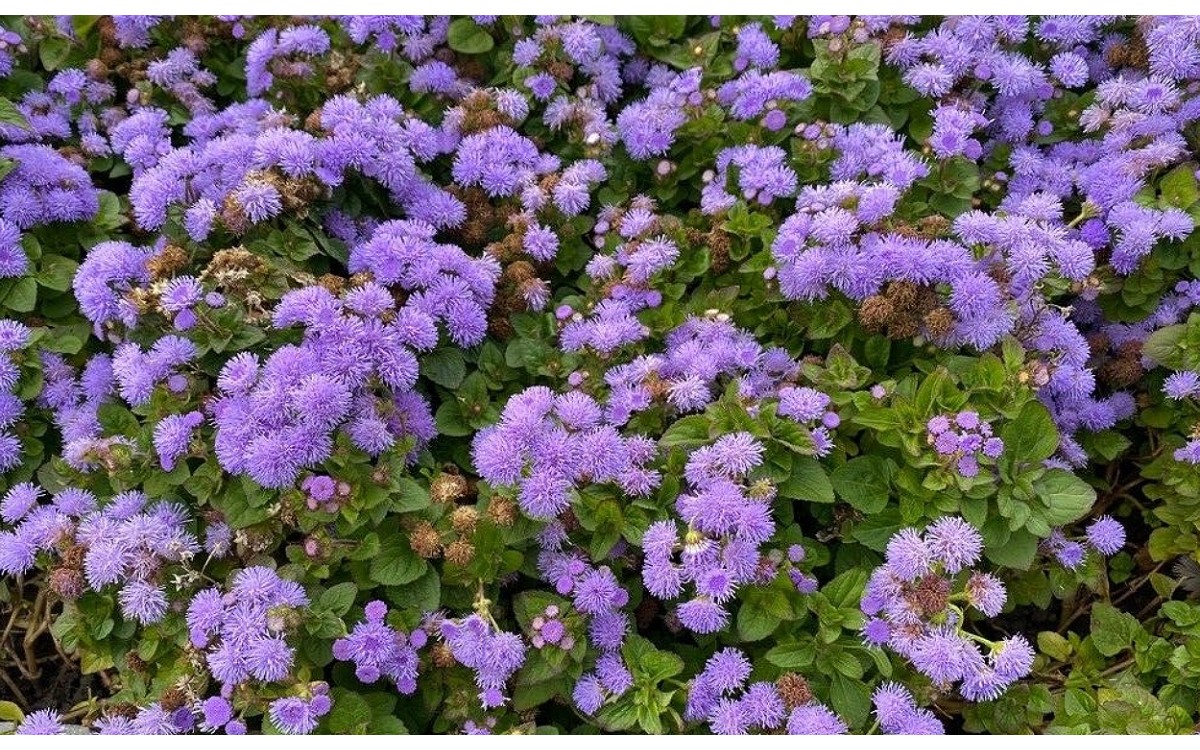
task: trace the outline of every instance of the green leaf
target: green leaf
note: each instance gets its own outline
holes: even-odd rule
[[[78,263],[72,259],[56,255],[46,255],[41,259],[37,280],[41,286],[57,291],[65,291],[70,289],[72,280],[78,267]]]
[[[610,732],[624,732],[637,723],[638,719],[638,706],[633,702],[632,697],[627,694],[624,698],[614,703],[606,705],[597,713],[596,720],[599,726]]]
[[[436,568],[427,565],[426,572],[413,582],[388,589],[388,596],[391,601],[403,602],[405,607],[413,611],[422,612],[437,610],[441,603],[441,579]]]
[[[635,15],[622,17],[622,20],[627,23],[633,35],[641,45],[652,47],[663,47],[673,41],[677,41],[686,31],[687,17],[680,15]]]
[[[868,455],[855,458],[834,469],[830,477],[833,488],[841,499],[863,513],[872,514],[882,510],[888,503],[890,487],[889,465],[887,460],[879,456]]]
[[[834,488],[820,463],[810,456],[795,456],[791,473],[786,481],[780,485],[779,491],[782,496],[812,502],[829,504],[835,502]]]
[[[742,596],[742,602],[737,614],[737,628],[739,637],[744,641],[755,641],[763,639],[775,632],[782,622],[794,617],[794,611],[787,595],[776,588],[746,589]]]
[[[30,125],[25,117],[12,101],[4,97],[0,97],[0,124],[4,124],[14,126],[26,130],[30,130]]]
[[[776,646],[770,649],[765,655],[767,661],[783,669],[796,670],[806,668],[812,664],[816,655],[816,647],[811,643],[796,643]]]
[[[408,583],[417,579],[424,573],[427,566],[426,562],[413,552],[406,537],[399,533],[393,535],[383,542],[378,556],[371,560],[369,571],[372,580],[383,585],[396,586]]]
[[[370,706],[364,698],[354,692],[340,688],[333,688],[333,705],[327,718],[329,730],[336,735],[358,734],[365,734],[372,715]]]
[[[830,691],[830,699],[834,711],[850,724],[854,725],[861,724],[868,716],[871,706],[870,692],[865,683],[860,679],[852,679],[838,672],[831,674]]]
[[[1092,487],[1071,472],[1060,469],[1052,469],[1033,483],[1039,498],[1046,507],[1042,513],[1046,522],[1053,526],[1061,526],[1072,522],[1084,516],[1096,502],[1096,492]]]
[[[466,374],[466,364],[461,351],[457,348],[443,347],[422,356],[420,368],[423,375],[435,383],[447,389],[455,389],[460,386]]]
[[[1177,166],[1161,179],[1159,186],[1162,198],[1168,205],[1186,210],[1200,200],[1200,195],[1195,174],[1197,165],[1193,162],[1189,162]]]
[[[1162,366],[1174,369],[1181,369],[1184,365],[1184,360],[1180,347],[1187,332],[1188,325],[1183,324],[1177,324],[1164,327],[1151,334],[1144,343],[1141,352],[1145,356]]]
[[[393,494],[392,511],[400,513],[417,511],[427,508],[430,504],[430,494],[422,485],[411,479],[402,477],[393,481]]]
[[[710,418],[705,415],[691,415],[678,420],[667,429],[660,440],[660,444],[666,448],[677,446],[686,448],[699,446],[708,442],[710,438]]]
[[[448,44],[454,51],[466,54],[480,54],[491,50],[495,44],[493,38],[469,17],[460,17],[451,22],[448,31]]]
[[[24,715],[20,708],[15,703],[8,701],[0,701],[0,720],[12,722],[19,724],[24,721]]]
[[[1054,659],[1060,661],[1064,661],[1069,660],[1072,648],[1068,640],[1058,633],[1051,631],[1041,631],[1037,637],[1037,642],[1039,650]]]
[[[1029,401],[1015,419],[1004,424],[1000,434],[1004,444],[1004,452],[1009,461],[1015,466],[1025,463],[1038,463],[1051,456],[1058,446],[1058,434],[1053,421],[1047,409],[1039,402]]]
[[[318,608],[331,612],[340,617],[346,613],[353,604],[357,593],[357,588],[353,582],[345,582],[336,585],[324,591],[318,600]]]
[[[989,545],[986,550],[987,557],[993,562],[1013,569],[1022,570],[1028,569],[1036,556],[1038,541],[1036,536],[1023,529],[1019,529],[1011,533],[1006,543],[998,545]]]
[[[821,593],[833,604],[841,608],[857,607],[860,600],[868,578],[867,571],[859,567],[853,567],[839,574],[821,589]]]
[[[684,665],[682,659],[672,652],[659,650],[647,639],[637,635],[628,637],[622,649],[622,654],[630,668],[637,683],[653,685],[677,675],[683,671]]]
[[[471,435],[474,431],[470,425],[464,420],[459,404],[453,401],[446,401],[439,406],[435,415],[435,422],[439,434],[447,436],[456,437]]]
[[[56,36],[43,39],[38,48],[39,58],[44,68],[49,71],[53,71],[59,68],[66,60],[70,53],[71,44],[70,40],[64,37]]]
[[[1134,636],[1141,628],[1135,617],[1105,602],[1098,602],[1092,606],[1090,636],[1098,651],[1106,657],[1114,656],[1131,646]]]
[[[17,280],[9,289],[3,300],[3,305],[9,309],[18,312],[30,312],[35,309],[38,296],[38,286],[35,279],[27,276]]]

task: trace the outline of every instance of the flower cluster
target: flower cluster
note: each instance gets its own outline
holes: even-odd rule
[[[939,456],[952,462],[958,474],[968,478],[975,477],[979,471],[979,456],[995,461],[1004,450],[1003,440],[993,435],[992,426],[979,418],[978,414],[972,411],[964,411],[956,414],[944,414],[933,417],[927,423],[927,442],[933,446]]]
[[[365,241],[351,249],[348,265],[350,272],[369,272],[377,284],[410,294],[407,306],[443,325],[452,340],[463,347],[478,344],[484,336],[487,325],[486,312],[494,297],[496,282],[501,271],[490,257],[472,258],[457,246],[436,242],[434,226],[421,221],[394,221],[379,224]]]
[[[276,699],[269,706],[270,721],[285,734],[296,735],[306,735],[312,733],[316,728],[320,718],[328,714],[333,705],[327,683],[321,682],[310,688],[312,693],[308,698],[289,696]]]
[[[8,145],[0,149],[0,158],[12,166],[0,182],[0,277],[14,277],[24,275],[29,265],[22,243],[22,232],[37,226],[51,223],[85,221],[90,219],[99,211],[99,192],[93,187],[87,172],[49,147],[40,145]]]
[[[811,387],[799,387],[787,385],[779,388],[777,414],[809,428],[809,434],[813,444],[814,455],[821,457],[828,455],[834,446],[830,432],[841,424],[840,416],[830,407],[831,398],[826,394]]]
[[[0,471],[9,471],[21,462],[22,445],[19,437],[11,431],[24,412],[24,403],[15,393],[20,377],[20,370],[14,359],[14,353],[24,348],[28,343],[31,333],[28,328],[19,322],[8,320],[0,320],[0,389],[4,390],[0,394]]]
[[[860,606],[868,618],[862,631],[867,644],[886,647],[902,655],[943,690],[957,683],[964,698],[977,701],[995,699],[1011,684],[1029,673],[1035,652],[1023,636],[1016,635],[994,642],[967,631],[966,615],[970,607],[990,618],[999,614],[1008,598],[1003,583],[991,574],[970,570],[978,562],[983,544],[978,531],[958,517],[942,517],[921,533],[914,529],[901,530],[888,542],[886,563],[873,572]],[[987,656],[979,649],[982,644],[988,651]]]
[[[354,662],[357,679],[365,683],[375,683],[382,675],[393,682],[400,693],[409,694],[415,691],[419,663],[417,652],[428,643],[428,636],[425,630],[419,628],[408,633],[390,628],[385,621],[388,609],[383,602],[377,600],[366,604],[364,620],[356,624],[348,635],[335,641],[333,645],[333,654],[338,660]]]
[[[303,587],[293,581],[282,579],[274,569],[256,566],[244,568],[237,573],[227,591],[214,587],[204,589],[195,594],[187,609],[186,617],[191,644],[205,654],[205,662],[212,677],[221,685],[222,697],[228,698],[238,686],[252,679],[262,682],[286,682],[291,676],[296,651],[287,641],[287,635],[298,623],[298,618],[309,602]]]
[[[631,495],[644,496],[657,486],[660,475],[646,465],[655,457],[656,447],[651,440],[637,436],[625,437],[606,419],[601,406],[592,398],[580,391],[556,395],[546,387],[535,386],[509,399],[498,424],[480,431],[473,442],[472,456],[480,476],[496,486],[516,486],[521,509],[531,518],[548,519],[557,516],[570,506],[572,492],[582,483],[615,483]]]
[[[57,561],[50,575],[50,587],[66,601],[78,599],[87,589],[98,592],[119,584],[118,599],[123,616],[144,625],[161,621],[168,610],[165,567],[185,563],[202,548],[189,528],[190,518],[185,508],[175,502],[152,502],[141,491],[129,491],[113,496],[103,504],[88,490],[68,488],[52,496],[49,503],[42,503],[43,489],[31,483],[23,483],[12,486],[0,501],[0,518],[15,528],[0,533],[0,571],[10,575],[22,575],[33,568],[40,553],[51,553]]]
[[[769,682],[755,682],[747,684],[752,668],[744,653],[735,648],[726,648],[712,656],[706,663],[703,671],[692,680],[688,693],[685,718],[689,720],[705,720],[715,734],[748,734],[752,728],[767,731],[780,728],[787,720],[790,734],[791,723],[782,697],[774,684]],[[804,724],[803,717],[796,724]]]
[[[302,469],[322,463],[333,453],[334,433],[342,430],[359,449],[375,456],[407,439],[422,441],[434,436],[428,402],[410,390],[416,381],[418,365],[414,351],[432,348],[438,339],[434,320],[411,304],[396,311],[394,297],[378,284],[368,283],[337,296],[317,285],[288,293],[275,310],[273,322],[277,329],[302,324],[305,336],[300,344],[282,347],[261,363],[250,353],[239,354],[226,364],[217,380],[222,396],[211,407],[216,426],[215,447],[223,467],[230,472],[247,474],[264,487],[279,488],[293,485]]]
[[[546,606],[542,613],[534,617],[530,624],[533,631],[530,641],[533,647],[540,650],[549,646],[560,648],[567,651],[571,650],[575,644],[573,636],[567,631],[563,621],[560,617],[561,613],[560,609],[557,605],[551,604]]]
[[[476,683],[481,690],[479,697],[484,709],[500,707],[507,700],[504,692],[507,681],[525,661],[526,646],[519,636],[496,629],[477,613],[459,621],[445,619],[440,626],[440,634],[458,662],[474,670]]]
[[[649,592],[662,599],[677,599],[690,584],[695,593],[677,609],[681,624],[697,633],[713,633],[725,627],[730,616],[725,607],[741,585],[770,582],[775,568],[763,565],[760,546],[772,536],[775,529],[771,506],[776,490],[769,481],[750,479],[750,472],[762,463],[763,445],[746,433],[734,433],[693,452],[683,472],[692,490],[679,496],[674,507],[688,527],[681,540],[676,520],[657,521],[646,531],[642,543],[646,558],[641,577]]]
[[[1120,551],[1125,544],[1126,532],[1122,524],[1110,516],[1105,515],[1099,517],[1088,526],[1083,537],[1078,539],[1069,538],[1061,529],[1054,529],[1048,537],[1042,541],[1040,547],[1043,554],[1052,556],[1065,567],[1071,569],[1079,568],[1085,560],[1089,549],[1094,550],[1103,557],[1109,557]]]

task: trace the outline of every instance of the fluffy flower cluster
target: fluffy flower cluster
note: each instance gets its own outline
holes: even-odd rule
[[[422,176],[417,165],[455,147],[438,131],[410,115],[390,96],[378,96],[363,102],[344,96],[331,98],[320,110],[320,135],[285,127],[286,119],[262,100],[252,100],[209,115],[196,117],[185,130],[192,139],[191,145],[171,150],[135,178],[129,194],[138,223],[149,230],[164,227],[171,206],[184,207],[183,225],[195,242],[203,242],[215,228],[238,234],[283,212],[305,207],[324,190],[339,187],[352,172],[380,183],[411,218],[440,227],[459,225],[465,214],[463,203]]]
[[[639,436],[623,436],[606,420],[602,407],[591,397],[579,391],[556,395],[546,387],[534,386],[513,397],[508,401],[497,425],[485,429],[476,435],[472,449],[473,460],[480,476],[495,486],[516,486],[521,509],[532,518],[547,519],[556,517],[569,507],[573,491],[583,484],[615,483],[630,495],[644,496],[659,484],[659,474],[647,465],[656,457],[657,447],[653,441]]]
[[[592,669],[582,674],[576,682],[573,693],[575,705],[586,714],[593,714],[608,700],[618,698],[632,687],[632,677],[620,653],[629,629],[629,617],[622,609],[629,603],[629,592],[623,587],[610,567],[593,565],[584,552],[571,544],[566,529],[560,520],[548,524],[537,537],[540,550],[537,561],[538,572],[559,594],[571,596],[574,609],[587,622],[587,641],[599,654]],[[625,545],[619,543],[610,553],[610,557],[618,557]],[[575,639],[567,632],[559,641],[561,646],[566,639]]]
[[[702,317],[690,317],[666,335],[664,353],[639,355],[627,363],[610,368],[604,376],[610,391],[606,411],[613,424],[625,424],[636,414],[658,404],[666,404],[680,412],[701,411],[720,395],[721,388],[731,380],[737,382],[740,394],[749,401],[775,396],[785,378],[794,377],[798,371],[797,363],[782,349],[765,349],[746,331],[733,325],[728,314],[711,311]]]
[[[813,446],[813,454],[822,458],[831,452],[834,444],[830,431],[837,428],[842,421],[836,412],[830,408],[831,399],[828,395],[813,388],[787,385],[779,388],[777,414],[809,428],[809,433]]]
[[[459,621],[445,619],[440,625],[440,634],[458,662],[474,670],[476,682],[481,691],[479,697],[484,709],[496,708],[504,704],[507,699],[504,692],[507,681],[525,661],[526,647],[519,635],[496,630],[482,617],[476,614]]]
[[[165,568],[174,564],[185,564],[202,547],[189,529],[190,519],[184,507],[174,502],[152,502],[141,491],[129,491],[113,496],[102,505],[90,491],[68,488],[42,503],[43,489],[27,482],[11,487],[0,502],[0,518],[15,528],[0,533],[0,571],[10,575],[22,575],[34,567],[39,553],[51,553],[58,558],[50,576],[50,585],[64,600],[77,600],[86,590],[102,591],[113,585],[119,586],[117,597],[124,617],[146,625],[162,620],[168,609]]]
[[[679,257],[680,251],[676,243],[662,232],[660,217],[655,213],[653,200],[645,196],[635,196],[625,209],[608,207],[601,211],[598,222],[593,229],[597,246],[603,248],[613,236],[615,244],[610,252],[597,252],[588,263],[585,271],[602,296],[586,316],[565,305],[556,310],[556,317],[561,321],[560,344],[564,351],[577,351],[587,348],[602,355],[610,354],[623,346],[644,339],[650,330],[634,316],[642,310],[657,307],[662,303],[662,295],[650,282],[656,274],[670,268]]]
[[[495,286],[500,273],[500,267],[491,257],[471,258],[458,246],[436,242],[434,226],[420,221],[392,221],[379,225],[365,242],[352,248],[348,264],[350,272],[369,272],[378,284],[410,294],[407,306],[444,325],[451,339],[462,347],[478,344],[486,333],[488,308],[495,296]]]
[[[216,428],[215,447],[225,470],[248,475],[264,487],[281,488],[293,485],[302,469],[324,462],[332,453],[335,432],[342,430],[357,447],[375,457],[406,439],[427,440],[435,434],[429,407],[424,398],[411,390],[419,369],[414,350],[428,350],[438,342],[434,319],[410,304],[396,311],[393,295],[373,282],[347,290],[339,298],[319,285],[288,293],[275,309],[273,322],[277,329],[302,324],[305,334],[300,344],[282,347],[262,363],[251,353],[238,354],[225,365],[217,381],[222,397],[211,406]]]
[[[382,601],[375,600],[365,606],[364,620],[357,623],[348,635],[335,641],[333,645],[333,655],[337,660],[353,662],[357,678],[364,683],[374,683],[382,676],[393,682],[400,693],[408,695],[415,691],[419,664],[418,651],[428,643],[428,635],[424,629],[419,628],[408,633],[389,627],[385,621],[388,609]]]
[[[227,591],[214,587],[200,590],[188,605],[186,617],[191,645],[204,652],[208,669],[215,680],[221,684],[222,697],[228,698],[237,686],[252,679],[263,682],[286,682],[292,675],[295,651],[285,637],[296,624],[296,616],[310,603],[303,587],[293,581],[283,579],[271,568],[257,566],[239,569]]]
[[[894,682],[887,682],[878,686],[872,695],[875,716],[883,733],[898,735],[940,735],[945,733],[943,725],[930,710],[918,707],[911,693],[904,686]]]
[[[1083,537],[1078,539],[1069,538],[1061,529],[1053,529],[1049,537],[1041,542],[1040,548],[1043,554],[1051,555],[1066,568],[1076,569],[1084,563],[1089,549],[1093,550],[1103,557],[1109,557],[1120,551],[1126,540],[1126,530],[1120,522],[1108,515],[1104,515],[1093,521],[1087,528]]]
[[[575,644],[574,637],[567,631],[566,626],[561,618],[562,612],[557,605],[551,604],[546,606],[542,613],[535,616],[531,622],[532,634],[530,640],[535,649],[540,649],[551,647],[557,647],[567,651],[571,650]]]
[[[43,224],[90,220],[99,211],[99,192],[93,187],[87,172],[46,145],[10,145],[0,148],[0,158],[13,166],[0,181],[0,277],[13,277],[23,275],[29,266],[22,244],[22,232]]]
[[[657,65],[647,76],[647,82],[651,87],[651,92],[645,99],[631,103],[621,110],[616,122],[621,141],[633,159],[642,160],[666,155],[674,142],[676,131],[688,121],[689,109],[694,110],[703,104],[704,98],[700,88],[702,72],[698,67],[677,73]]]
[[[760,546],[772,537],[775,529],[771,505],[776,490],[768,480],[752,480],[749,473],[762,463],[763,446],[747,433],[734,433],[693,452],[683,472],[692,490],[676,499],[675,508],[687,529],[681,540],[676,520],[654,522],[642,537],[645,560],[642,576],[648,591],[662,599],[676,599],[691,585],[695,593],[677,609],[681,624],[696,633],[711,633],[726,627],[730,615],[726,606],[741,585],[770,582],[776,572],[773,566],[762,564]]]
[[[742,651],[735,648],[726,648],[712,656],[706,663],[703,671],[691,681],[684,718],[691,721],[705,720],[714,733],[727,735],[748,734],[753,729],[768,731],[780,728],[787,722],[791,723],[783,700],[774,684],[760,681],[747,684],[751,671],[751,664]],[[841,733],[846,730],[843,724],[841,728]]]
[[[321,682],[311,688],[311,695],[307,697],[289,696],[276,699],[271,702],[268,711],[271,722],[285,734],[294,735],[310,735],[316,728],[320,718],[329,713],[333,705],[327,683]]]
[[[716,158],[716,173],[701,192],[701,209],[709,215],[729,210],[739,199],[765,206],[772,204],[774,200],[795,194],[798,186],[798,176],[787,163],[787,154],[781,147],[745,145],[730,147],[720,152]],[[731,172],[736,174],[735,180]]]
[[[124,464],[131,448],[130,440],[122,436],[103,438],[99,418],[99,409],[117,393],[111,358],[104,354],[95,355],[80,372],[70,366],[61,355],[43,351],[41,361],[45,382],[37,403],[52,411],[54,421],[64,440],[64,459],[72,468],[85,473],[99,466],[116,467]]]
[[[322,55],[330,50],[330,39],[326,31],[316,25],[288,26],[282,30],[268,29],[251,44],[247,51],[245,67],[248,94],[259,95],[274,87],[276,77],[302,79],[312,76],[314,69],[311,58]]]
[[[964,411],[956,414],[945,414],[932,417],[927,424],[927,442],[933,446],[940,457],[953,462],[955,469],[961,476],[969,478],[976,476],[979,471],[979,456],[995,461],[1005,449],[1002,439],[993,435],[991,425],[981,420],[976,412]]]
[[[9,320],[0,320],[0,471],[8,471],[20,464],[22,459],[22,444],[20,438],[11,431],[24,413],[24,404],[15,392],[20,376],[20,370],[14,359],[14,354],[26,346],[31,336],[31,331],[21,323]]]
[[[983,544],[977,530],[958,517],[943,517],[929,526],[923,534],[911,528],[900,531],[888,542],[886,562],[873,572],[860,605],[867,618],[863,631],[867,644],[887,647],[902,655],[943,690],[958,683],[961,694],[969,700],[991,700],[1004,692],[1010,684],[1030,673],[1035,652],[1023,636],[1016,635],[994,642],[966,632],[966,613],[970,607],[991,618],[1001,612],[1007,597],[1003,583],[991,574],[970,570],[978,562]],[[988,649],[986,657],[979,644]]]

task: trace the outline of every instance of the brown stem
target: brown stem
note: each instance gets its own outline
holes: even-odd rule
[[[28,670],[27,675],[31,680],[37,678],[40,674],[40,669],[36,655],[35,648],[37,639],[48,630],[50,624],[43,619],[46,598],[44,589],[38,591],[31,613],[30,627],[26,630],[23,640],[23,648],[25,659],[25,664]]]
[[[1134,664],[1135,660],[1133,657],[1129,657],[1124,660],[1106,669],[1100,673],[1099,677],[1107,677],[1124,669],[1133,664]]]
[[[0,669],[0,676],[8,687],[12,690],[14,696],[18,699],[18,703],[22,709],[28,709],[31,705],[28,700],[13,679],[9,675],[7,670]]]

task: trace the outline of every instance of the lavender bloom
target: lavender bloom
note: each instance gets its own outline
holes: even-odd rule
[[[354,662],[358,679],[369,684],[385,676],[395,684],[398,691],[406,695],[415,692],[418,666],[418,651],[427,641],[423,629],[407,633],[389,628],[384,621],[388,609],[382,601],[373,601],[366,606],[364,620],[356,624],[349,635],[334,642],[333,653],[336,659]]]
[[[1110,556],[1116,553],[1124,546],[1126,535],[1123,525],[1110,516],[1105,515],[1098,518],[1087,528],[1087,539],[1091,546],[1104,555]]]
[[[1001,438],[993,436],[991,424],[982,421],[975,412],[962,412],[957,414],[939,415],[929,420],[927,442],[933,446],[938,454],[953,463],[958,475],[970,479],[979,473],[979,458],[985,457],[994,461],[1002,454],[1004,446]],[[975,294],[972,299],[979,298]]]
[[[484,709],[498,707],[506,701],[503,692],[506,682],[525,660],[525,645],[518,636],[503,632],[495,632],[479,615],[473,615],[459,622],[447,620],[442,623],[440,632],[442,637],[450,648],[456,660],[475,671],[476,681],[481,690],[480,699]]]
[[[155,449],[159,455],[161,468],[165,471],[171,471],[179,458],[187,453],[193,430],[200,426],[204,418],[202,412],[194,411],[183,415],[172,415],[165,418],[155,426],[154,435],[154,441]]]
[[[875,714],[883,731],[888,734],[907,735],[945,734],[941,723],[928,709],[918,708],[912,696],[907,689],[897,683],[889,682],[881,685],[873,692],[872,699]]]
[[[868,619],[863,630],[864,641],[871,645],[884,646],[906,657],[916,668],[944,690],[957,683],[963,696],[969,700],[991,700],[1002,694],[1009,685],[1027,674],[1033,660],[1026,661],[1019,643],[1006,658],[1007,642],[994,643],[964,632],[963,610],[953,603],[957,597],[987,616],[998,615],[1007,599],[1003,584],[994,576],[968,568],[978,561],[983,543],[977,531],[963,520],[946,516],[932,523],[923,534],[909,528],[897,533],[888,544],[886,563],[875,570],[869,580],[860,605]],[[909,712],[894,722],[896,733],[914,733],[928,728],[924,719]],[[989,650],[987,654],[980,652],[979,642]],[[894,692],[883,691],[882,697],[887,698]]]
[[[17,728],[15,734],[20,735],[58,735],[64,732],[61,714],[51,709],[44,709],[28,714]]]
[[[788,735],[838,735],[848,733],[848,728],[844,722],[826,706],[818,702],[811,701],[805,704],[792,709],[788,717],[786,727]]]
[[[569,506],[571,491],[582,481],[598,483],[614,482],[632,494],[646,494],[658,483],[658,475],[645,466],[654,456],[640,437],[624,437],[611,425],[600,421],[600,406],[583,394],[570,394],[556,397],[545,387],[533,387],[510,399],[503,412],[499,424],[485,429],[476,435],[472,449],[473,460],[481,476],[494,485],[517,485],[521,509],[534,519],[555,517]]]

